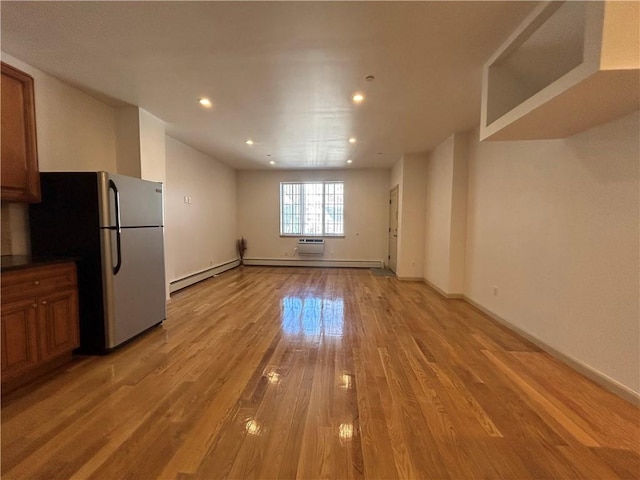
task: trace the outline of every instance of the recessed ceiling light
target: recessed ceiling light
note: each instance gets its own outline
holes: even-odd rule
[[[245,143],[250,146],[254,144],[253,140],[249,139],[245,141]]]
[[[206,98],[203,97],[198,99],[198,102],[201,106],[208,107],[208,108],[212,106],[212,102],[207,98]]]
[[[269,163],[272,165],[275,165],[275,161],[271,160]]]
[[[352,137],[348,139],[348,142],[352,144],[353,144],[357,142],[357,139],[354,137]]]
[[[363,102],[365,97],[364,96],[362,93],[355,93],[352,97],[352,101],[355,103],[359,103]]]
[[[347,162],[347,164],[352,164],[353,161],[350,159],[348,159]]]

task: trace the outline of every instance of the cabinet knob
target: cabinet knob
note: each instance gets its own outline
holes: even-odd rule
[[[33,307],[31,308],[37,308],[37,303],[33,303],[31,306]]]
[[[40,282],[36,280],[36,281],[33,282],[34,285],[39,285],[40,283]]]
[[[46,305],[47,303],[46,299],[45,301],[44,299],[41,303],[42,305]]]

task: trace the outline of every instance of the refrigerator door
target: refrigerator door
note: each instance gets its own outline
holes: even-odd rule
[[[115,227],[119,222],[120,228],[132,227],[163,226],[163,185],[159,182],[153,182],[131,177],[103,172],[98,172],[98,180],[101,200],[100,211],[100,227]]]
[[[114,269],[108,267],[117,265],[116,241],[117,231],[103,229],[103,262],[106,267],[103,271],[105,288],[105,348],[110,349],[126,341],[147,329],[163,321],[166,317],[166,301],[163,247],[163,227],[150,227],[148,228],[126,228],[121,230],[120,267],[116,274],[113,273]]]

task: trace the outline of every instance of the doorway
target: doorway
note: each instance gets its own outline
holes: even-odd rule
[[[389,269],[395,273],[397,266],[397,248],[398,226],[398,186],[394,186],[390,192],[389,211],[389,250],[388,257]]]

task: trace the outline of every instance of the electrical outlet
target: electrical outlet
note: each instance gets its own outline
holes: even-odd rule
[[[497,286],[493,286],[493,294],[494,296],[498,296],[499,292],[499,290]]]

